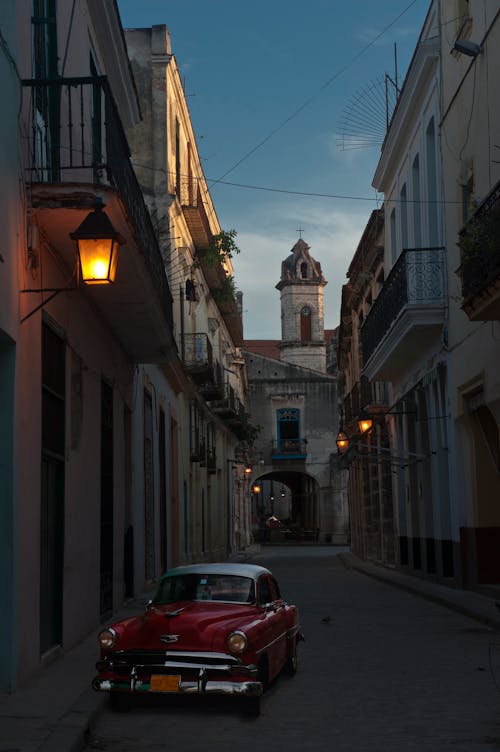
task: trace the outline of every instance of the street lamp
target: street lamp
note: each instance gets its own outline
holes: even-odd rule
[[[337,436],[336,441],[337,448],[339,453],[342,454],[346,452],[349,446],[349,439],[341,428]]]
[[[70,237],[75,240],[80,267],[82,281],[86,284],[108,284],[115,281],[119,245],[124,245],[125,240],[115,229],[110,219],[104,211],[104,203],[100,200],[96,202],[94,210],[88,215],[74,232],[70,233]]]
[[[358,425],[360,433],[364,434],[370,431],[373,427],[373,419],[366,411],[362,410],[358,417]]]
[[[93,211],[89,213],[76,230],[69,234],[71,239],[75,241],[76,249],[76,269],[68,285],[61,288],[32,288],[22,289],[20,293],[51,293],[46,299],[21,319],[21,324],[43,307],[61,292],[68,292],[78,289],[78,282],[80,278],[86,285],[107,284],[114,282],[116,271],[119,246],[125,244],[125,240],[115,229],[110,219],[104,211],[104,204],[100,198],[96,198]]]

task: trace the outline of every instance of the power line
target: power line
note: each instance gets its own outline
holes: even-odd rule
[[[406,8],[389,24],[356,54],[352,57],[350,61],[343,66],[334,74],[310,97],[306,100],[298,107],[280,124],[271,131],[258,143],[248,151],[230,168],[216,181],[211,181],[211,184],[220,182],[266,143],[309,105],[327,88],[335,81],[357,60],[383,36],[418,0],[412,0]]]
[[[322,192],[309,192],[290,190],[289,189],[234,182],[208,178],[211,184],[216,183],[228,186],[268,192],[272,192],[307,197],[311,197],[370,202],[382,202],[384,198],[382,194],[377,194],[373,197],[355,195],[320,193]],[[437,199],[433,200],[419,199],[412,199],[406,198],[404,203],[409,204],[414,204],[461,205],[461,201],[450,200],[446,201]],[[144,165],[132,161],[132,166],[160,172],[165,175],[175,175],[176,171],[171,171],[156,167]],[[396,204],[403,203],[401,199],[397,198],[384,199],[389,204]],[[193,181],[202,179],[192,176]],[[180,178],[188,176],[181,173]]]

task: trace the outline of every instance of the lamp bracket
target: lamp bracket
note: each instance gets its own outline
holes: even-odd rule
[[[57,288],[24,289],[19,292],[24,293],[37,293],[52,292],[49,296],[22,318],[20,319],[20,323],[22,324],[41,309],[61,292],[70,292],[79,289],[77,285],[71,287]]]

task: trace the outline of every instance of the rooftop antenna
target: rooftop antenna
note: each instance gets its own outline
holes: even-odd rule
[[[383,78],[376,79],[366,85],[353,95],[344,110],[338,129],[337,146],[344,151],[382,146],[400,93],[398,74],[397,47],[395,43],[394,48],[394,76],[385,73]]]

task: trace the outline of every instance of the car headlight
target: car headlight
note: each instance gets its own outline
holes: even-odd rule
[[[247,637],[242,631],[236,631],[229,634],[227,640],[227,646],[230,652],[236,654],[242,653],[247,647],[248,643]]]
[[[105,649],[109,649],[113,647],[116,643],[117,639],[117,634],[112,628],[108,628],[98,634],[98,642],[101,648]]]

